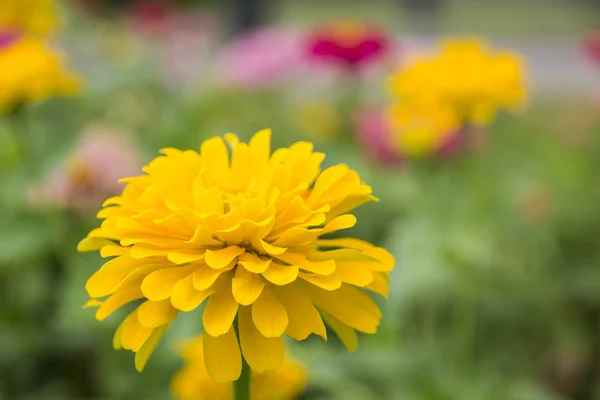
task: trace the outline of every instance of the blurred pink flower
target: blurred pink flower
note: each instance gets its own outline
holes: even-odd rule
[[[384,111],[380,108],[376,107],[364,107],[357,113],[356,124],[357,132],[359,141],[364,147],[369,156],[381,165],[393,165],[401,163],[405,156],[393,146],[391,136],[393,133],[386,119]],[[437,149],[436,155],[443,158],[454,156],[464,148],[466,144],[466,137],[464,133],[460,131],[447,136]],[[478,149],[478,142],[473,145]]]
[[[584,49],[590,60],[595,63],[600,68],[600,30],[589,35],[585,38],[583,43]]]
[[[48,177],[39,184],[32,187],[29,193],[29,202],[35,208],[61,207],[70,208],[82,213],[98,207],[106,197],[119,194],[124,186],[118,180],[138,173],[141,165],[138,153],[133,143],[120,132],[98,125],[91,125],[84,133],[62,163],[50,173]]]
[[[366,151],[374,160],[383,165],[391,165],[399,163],[401,159],[400,155],[391,147],[389,138],[391,131],[386,121],[384,113],[381,109],[373,107],[366,107],[358,111],[356,122],[357,132],[359,141],[364,147]]]
[[[13,43],[13,42],[19,38],[19,34],[13,31],[9,31],[3,30],[0,29],[0,50],[5,47],[7,47]]]
[[[293,77],[301,68],[303,60],[303,49],[304,39],[302,33],[292,29],[277,27],[268,27],[248,33],[238,38],[228,46],[221,58],[219,65],[219,70],[223,83],[230,86],[246,88],[254,88],[275,86],[285,82]]]
[[[382,57],[389,50],[390,44],[386,35],[380,31],[359,21],[342,21],[320,29],[316,30],[311,36],[308,43],[309,51],[309,55],[312,59],[341,66],[354,71],[366,64]]]

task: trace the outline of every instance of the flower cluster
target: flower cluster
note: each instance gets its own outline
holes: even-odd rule
[[[198,336],[186,344],[182,350],[184,366],[173,378],[171,385],[171,390],[175,398],[181,400],[229,400],[233,399],[232,385],[213,381],[208,374],[205,364],[203,342],[202,336]],[[272,372],[259,373],[251,372],[251,391],[250,396],[251,400],[289,400],[297,398],[306,384],[307,379],[304,367],[286,356],[280,368]]]
[[[64,62],[60,54],[49,46],[41,39],[29,36],[21,36],[15,35],[5,40],[5,44],[0,49],[0,114],[12,111],[16,107],[23,103],[42,101],[49,97],[59,95],[70,95],[76,93],[79,87],[78,79],[65,67]]]
[[[484,44],[475,40],[455,40],[443,43],[439,51],[433,55],[415,58],[411,63],[390,78],[389,86],[396,102],[389,110],[388,114],[392,128],[399,136],[394,141],[406,152],[419,154],[437,149],[448,137],[462,126],[470,124],[485,125],[491,121],[499,109],[516,109],[523,105],[527,96],[524,62],[517,54],[507,51],[493,51]],[[418,138],[408,138],[415,132]]]
[[[356,218],[348,212],[364,203],[377,200],[356,172],[342,164],[321,171],[320,165],[326,155],[313,151],[312,143],[300,142],[271,154],[269,129],[254,135],[248,144],[240,142],[234,134],[208,139],[202,144],[199,152],[169,148],[143,169],[145,175],[123,179],[127,185],[120,196],[108,199],[97,217],[105,220],[80,243],[79,251],[98,251],[110,260],[87,281],[86,288],[91,299],[88,306],[99,306],[95,318],[102,320],[124,305],[136,301],[138,305],[125,319],[115,333],[114,346],[134,351],[137,370],[142,369],[167,328],[180,312],[191,312],[205,302],[202,317],[204,329],[203,350],[207,372],[216,382],[232,382],[240,376],[243,358],[256,373],[278,370],[284,359],[284,335],[300,341],[312,334],[327,338],[325,322],[351,351],[357,347],[357,332],[376,333],[381,317],[379,307],[363,289],[387,296],[390,271],[395,261],[386,250],[357,239],[325,236],[355,226]]]

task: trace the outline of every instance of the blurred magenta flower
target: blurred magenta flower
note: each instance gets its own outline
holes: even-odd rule
[[[363,145],[365,150],[372,159],[383,165],[392,165],[401,162],[401,156],[393,148],[391,144],[391,138],[392,133],[384,113],[382,109],[375,107],[365,107],[358,111],[356,118],[356,125],[359,142]]]
[[[91,125],[86,130],[77,143],[60,165],[52,171],[45,180],[31,188],[28,195],[29,203],[35,208],[69,208],[82,213],[98,207],[106,197],[119,194],[124,186],[118,180],[122,178],[135,175],[141,166],[138,152],[134,145],[124,134],[101,125]]]
[[[301,68],[303,61],[303,50],[304,38],[301,32],[293,29],[278,27],[269,27],[247,33],[233,41],[225,50],[220,59],[219,72],[222,82],[228,86],[247,88],[269,87],[284,83],[294,77]]]
[[[590,60],[600,67],[600,30],[589,35],[585,38],[583,43],[584,49]]]
[[[12,44],[18,39],[19,39],[19,34],[13,31],[4,31],[0,30],[0,50],[11,45]]]
[[[316,61],[321,61],[341,66],[352,70],[356,70],[368,63],[380,58],[386,54],[390,46],[389,40],[385,34],[373,27],[359,21],[342,21],[317,30],[309,37],[309,56]]]

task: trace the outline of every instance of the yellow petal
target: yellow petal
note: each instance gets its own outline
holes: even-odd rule
[[[214,289],[210,289],[199,291],[194,288],[193,281],[193,275],[189,275],[186,279],[181,280],[174,286],[170,301],[172,306],[181,311],[188,312],[195,309],[209,296],[214,293]]]
[[[97,238],[85,238],[80,241],[76,249],[80,252],[96,251],[107,245],[113,245],[114,242],[109,240]]]
[[[394,257],[386,250],[382,248],[374,246],[367,242],[359,239],[351,238],[340,238],[336,239],[321,239],[317,241],[317,246],[328,247],[337,247],[358,250],[366,256],[370,257],[373,260],[380,262],[370,265],[370,269],[380,271],[390,272],[393,268],[395,263]],[[348,257],[347,261],[352,261],[352,259]],[[355,261],[359,261],[357,258]]]
[[[224,270],[216,270],[207,266],[203,266],[198,269],[193,275],[193,284],[195,289],[200,291],[205,290],[211,287],[216,281],[223,271]]]
[[[366,289],[376,292],[382,296],[387,299],[388,295],[389,287],[389,278],[386,272],[373,272],[373,280],[370,284],[366,286]]]
[[[327,340],[326,328],[318,311],[307,297],[294,285],[288,285],[284,287],[273,286],[272,289],[277,295],[279,299],[284,306],[288,315],[289,322],[285,332],[287,335],[298,341],[305,340],[309,335],[313,333],[320,336],[325,340]]]
[[[138,372],[142,372],[148,360],[154,351],[168,327],[168,324],[155,329],[154,329],[152,333],[148,339],[140,349],[136,352],[135,359],[135,366]]]
[[[328,275],[333,274],[336,268],[336,264],[335,260],[331,259],[322,261],[310,261],[306,259],[306,256],[296,253],[287,252],[287,253],[280,255],[279,258],[288,263],[297,266],[301,269],[321,275]]]
[[[143,297],[140,287],[136,285],[136,286],[123,290],[119,290],[105,300],[98,309],[96,313],[96,319],[101,321],[108,317],[115,311],[126,304]]]
[[[109,261],[99,270],[92,275],[86,283],[86,290],[91,298],[100,298],[112,294],[117,286],[132,272],[143,265],[144,263],[127,256],[121,256]]]
[[[271,148],[270,144],[271,140],[271,135],[272,133],[270,129],[262,129],[256,133],[251,139],[249,143],[249,147],[251,152],[258,162],[259,166],[263,165],[269,160],[271,153]]]
[[[148,339],[152,333],[153,329],[141,326],[137,317],[137,309],[124,321],[124,325],[121,332],[121,344],[124,349],[130,350],[137,352],[144,344]]]
[[[215,171],[219,171],[224,172],[229,168],[229,154],[224,142],[221,137],[213,137],[203,142],[201,146],[200,153],[201,157],[209,162]]]
[[[239,328],[240,342],[243,355],[253,371],[260,373],[277,370],[281,366],[284,356],[284,346],[283,337],[269,338],[264,337],[256,328],[252,320],[251,311],[249,307],[241,307],[238,320],[239,324]]]
[[[357,220],[355,216],[350,214],[345,214],[336,217],[326,225],[322,233],[322,235],[333,232],[346,229],[352,228],[356,224]]]
[[[156,328],[166,324],[174,320],[178,313],[177,309],[173,308],[169,299],[156,302],[152,301],[146,301],[139,306],[137,310],[137,315],[140,325],[147,328]]]
[[[244,253],[245,249],[235,246],[230,246],[224,249],[216,250],[207,250],[206,253],[205,260],[206,264],[215,269],[220,269],[225,267],[232,262],[235,258]]]
[[[252,306],[252,316],[254,324],[260,333],[267,338],[278,337],[284,333],[289,321],[288,319],[288,315],[285,308],[281,302],[267,286],[263,290],[261,295]]]
[[[246,306],[252,304],[259,297],[263,290],[265,284],[260,275],[248,271],[245,267],[240,265],[236,270],[235,275],[232,281],[232,294],[238,303]]]
[[[199,267],[195,266],[182,266],[180,267],[176,267],[161,269],[150,273],[143,281],[141,287],[144,296],[150,300],[155,301],[163,300],[169,298],[172,294],[174,286],[183,279],[191,275]]]
[[[99,299],[90,299],[84,304],[83,308],[85,309],[94,307],[98,307],[102,305],[103,303],[104,302],[97,300]]]
[[[129,249],[125,247],[123,247],[117,244],[109,244],[111,245],[106,245],[101,248],[100,251],[101,257],[105,258],[109,257],[120,256],[124,255],[128,253]]]
[[[239,256],[239,263],[243,265],[245,269],[251,272],[258,274],[263,273],[269,266],[271,262],[271,259],[262,259],[256,255],[252,253],[245,253]]]
[[[326,290],[330,291],[334,291],[340,288],[342,284],[341,280],[337,274],[323,275],[311,274],[300,272],[298,276],[311,284]]]
[[[340,288],[334,291],[327,291],[306,282],[298,281],[305,292],[316,306],[342,322],[359,331],[366,333],[376,333],[381,317],[381,312],[376,304],[367,294],[356,288],[347,284],[343,284]]]
[[[343,261],[338,261],[336,264],[336,273],[342,281],[357,286],[364,287],[370,284],[374,278],[374,273],[370,269],[365,266],[365,262]]]
[[[266,271],[264,271],[262,275],[269,281],[274,284],[279,286],[286,285],[296,280],[298,276],[299,272],[299,268],[296,266],[288,266],[277,263],[271,263]]]
[[[178,265],[190,263],[198,261],[204,259],[204,253],[199,251],[194,253],[174,252],[169,252],[167,255],[168,260]]]
[[[203,343],[204,360],[207,372],[214,381],[221,383],[226,383],[234,381],[238,379],[241,373],[242,363],[238,340],[232,326],[226,333],[216,337],[214,337],[207,333],[204,334]]]
[[[357,349],[358,343],[357,336],[355,330],[335,318],[324,312],[323,311],[322,316],[327,324],[336,334],[345,346],[349,352],[353,352]]]
[[[287,248],[277,247],[272,245],[261,239],[258,241],[259,245],[258,247],[260,248],[268,254],[271,255],[279,255],[283,253],[287,250]]]
[[[238,303],[233,296],[231,286],[231,279],[215,291],[215,293],[211,295],[205,307],[203,314],[203,325],[206,332],[215,337],[222,335],[228,332],[234,320],[238,310]]]

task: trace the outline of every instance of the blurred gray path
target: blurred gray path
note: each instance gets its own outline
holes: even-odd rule
[[[495,47],[512,49],[525,55],[529,62],[530,80],[532,84],[533,94],[538,97],[548,95],[579,96],[596,95],[600,96],[600,65],[593,65],[585,54],[579,37],[567,38],[534,37],[528,38],[523,37],[503,38],[487,38]],[[409,48],[416,51],[420,48],[433,46],[437,39],[433,37],[413,37],[401,39]]]

